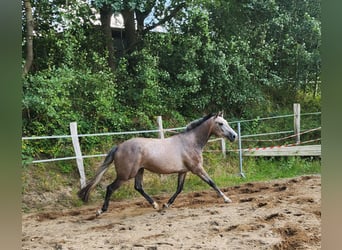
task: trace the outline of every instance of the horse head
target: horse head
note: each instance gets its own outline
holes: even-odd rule
[[[214,124],[212,132],[215,135],[219,137],[225,137],[229,139],[232,142],[236,141],[238,137],[237,133],[230,127],[228,123],[223,117],[223,113],[224,112],[220,111],[213,117]]]

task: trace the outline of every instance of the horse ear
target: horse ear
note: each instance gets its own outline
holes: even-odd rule
[[[219,111],[219,112],[215,114],[215,118],[220,117],[222,117],[223,114],[222,111]]]

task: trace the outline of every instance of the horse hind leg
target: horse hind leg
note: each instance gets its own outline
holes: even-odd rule
[[[167,203],[163,205],[163,208],[167,208],[172,205],[174,201],[179,194],[183,189],[185,179],[186,175],[186,171],[185,173],[180,173],[178,174],[178,178],[177,189],[173,196],[169,199]]]
[[[153,207],[153,208],[158,210],[159,209],[159,205],[145,192],[142,185],[143,179],[144,168],[140,168],[136,176],[135,177],[135,183],[134,188],[150,203]]]
[[[110,198],[113,192],[119,188],[124,182],[123,180],[117,178],[114,182],[107,186],[105,198],[104,203],[101,209],[97,211],[96,215],[98,216],[104,212],[106,212],[108,210],[108,206],[109,204]]]

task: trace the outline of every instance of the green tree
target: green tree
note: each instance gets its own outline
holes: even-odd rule
[[[98,38],[100,33],[97,27],[93,25],[91,21],[95,18],[91,10],[89,5],[85,2],[74,0],[67,1],[47,0],[35,1],[37,0],[31,0],[33,12],[34,32],[34,37],[33,52],[35,57],[32,63],[31,73],[33,74],[42,70],[59,67],[64,64],[68,64],[72,67],[92,68],[96,63],[94,58],[98,55],[105,57],[105,52],[101,43]],[[22,32],[25,39],[27,33],[27,29],[23,22]],[[23,41],[23,59],[26,55],[26,43]],[[25,15],[23,12],[23,21],[25,20]]]
[[[91,3],[75,0],[64,1],[52,0],[31,0],[34,23],[34,37],[33,52],[35,56],[30,71],[23,79],[23,135],[61,134],[68,126],[70,121],[77,120],[85,132],[110,130],[154,128],[155,116],[161,114],[176,127],[178,122],[192,119],[213,111],[224,110],[227,117],[250,118],[261,113],[271,112],[273,108],[285,106],[304,96],[304,92],[317,93],[320,85],[320,1],[255,0],[175,1],[141,1],[135,0],[115,1],[95,0]],[[125,51],[119,57],[112,39],[109,21],[112,15],[119,13],[123,14],[125,27],[124,34]],[[26,46],[27,25],[23,22],[23,59],[27,57]],[[94,12],[92,6],[101,14],[102,27],[94,25]],[[163,32],[150,32],[159,25],[163,25]],[[23,21],[26,16],[23,8]]]
[[[93,0],[92,5],[100,11],[101,18],[101,26],[103,31],[106,47],[109,53],[108,60],[109,66],[114,72],[116,68],[115,61],[115,49],[113,43],[112,34],[110,26],[110,21],[113,13],[121,13],[124,21],[125,41],[126,46],[124,51],[129,53],[133,52],[142,41],[145,34],[156,27],[169,21],[174,17],[175,17],[180,10],[185,7],[185,1],[178,0],[172,1],[169,5],[167,0],[160,1],[150,0],[146,1],[136,0],[111,1],[105,0]],[[146,24],[146,21],[149,16],[150,21]]]
[[[320,81],[320,46],[321,42],[320,21],[320,1],[298,1],[270,0],[264,1],[247,0],[243,1],[208,1],[205,5],[210,14],[210,28],[213,40],[218,43],[226,44],[229,49],[237,43],[236,49],[242,51],[235,56],[233,50],[225,55],[235,57],[240,63],[245,69],[245,79],[249,81],[248,85],[254,85],[254,90],[260,90],[256,97],[272,97],[281,102],[286,102],[288,96],[294,96],[298,90],[316,91],[319,87]]]

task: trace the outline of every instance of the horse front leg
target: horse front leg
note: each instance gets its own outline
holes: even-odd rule
[[[220,196],[223,198],[225,203],[230,203],[233,201],[225,195],[216,185],[214,182],[209,176],[203,168],[200,168],[199,171],[198,171],[194,173],[198,176],[215,190],[218,194]]]

